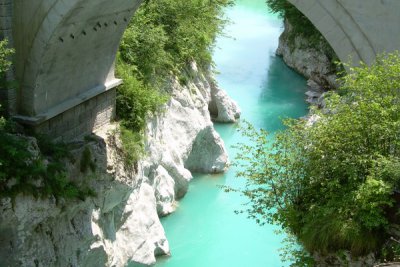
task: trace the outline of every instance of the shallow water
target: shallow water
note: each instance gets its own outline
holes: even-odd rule
[[[234,177],[236,168],[232,167],[225,175],[195,175],[187,195],[182,199],[176,212],[162,220],[171,249],[172,256],[160,258],[157,267],[232,267],[285,266],[280,259],[278,250],[281,246],[282,237],[275,233],[276,227],[270,225],[258,226],[253,220],[247,219],[245,214],[236,215],[234,211],[242,208],[245,199],[238,194],[224,192],[217,185],[226,185],[236,187],[243,185],[243,180]],[[278,44],[278,38],[282,30],[282,22],[274,15],[269,14],[264,0],[237,1],[235,7],[227,9],[227,16],[234,22],[226,28],[230,38],[221,37],[218,41],[214,57],[218,71],[217,81],[242,108],[242,118],[254,124],[257,128],[261,127],[273,132],[282,127],[280,117],[299,117],[306,114],[307,108],[304,98],[306,81],[290,69],[274,53]],[[234,159],[236,151],[230,147],[243,139],[236,130],[238,126],[230,124],[216,124],[216,129],[224,140],[231,159]]]

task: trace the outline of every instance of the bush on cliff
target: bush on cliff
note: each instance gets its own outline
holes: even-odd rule
[[[183,69],[189,62],[196,61],[199,67],[207,70],[212,62],[211,53],[216,36],[221,30],[226,21],[222,19],[223,8],[232,2],[229,0],[148,0],[143,3],[133,17],[123,37],[120,48],[117,67],[117,75],[124,79],[124,84],[117,89],[117,115],[124,129],[122,131],[125,147],[136,147],[135,151],[131,151],[133,160],[139,158],[142,140],[138,139],[136,134],[129,134],[128,131],[142,134],[145,124],[146,116],[153,114],[168,100],[168,94],[162,89],[173,75],[180,76]]]
[[[316,49],[321,51],[329,57],[333,61],[331,62],[337,61],[337,57],[335,53],[329,44],[315,26],[311,23],[309,19],[304,15],[294,6],[286,0],[266,0],[267,4],[270,8],[273,13],[277,13],[280,17],[287,20],[293,28],[289,33],[287,37],[290,47],[293,47],[296,36],[300,36],[306,40],[307,40],[309,46]]]
[[[136,73],[138,78],[143,80],[147,83],[154,83],[156,81],[165,81],[171,74],[178,75],[182,69],[191,61],[196,61],[199,66],[207,69],[212,62],[211,54],[215,39],[218,33],[220,33],[226,21],[222,18],[223,12],[223,8],[233,3],[229,0],[218,0],[214,1],[204,0],[148,0],[143,3],[135,14],[124,36],[120,50],[122,60],[127,63],[136,67]]]
[[[79,186],[68,179],[66,175],[64,160],[69,157],[69,150],[65,144],[51,142],[46,138],[34,138],[18,134],[15,125],[10,119],[6,119],[0,116],[0,197],[14,197],[18,194],[22,193],[39,197],[46,197],[50,196],[70,198],[79,198],[83,199],[94,194],[90,189],[84,186]],[[13,64],[9,59],[14,50],[7,47],[7,39],[0,42],[0,87],[5,85],[5,74]]]
[[[8,43],[7,39],[0,41],[0,86],[3,86],[5,81],[5,77],[4,76],[5,74],[11,66],[11,62],[9,59],[9,57],[13,54],[14,50],[9,48],[8,47]]]
[[[277,13],[281,17],[288,20],[293,27],[294,32],[297,34],[307,38],[312,41],[317,42],[320,40],[321,36],[320,32],[316,29],[314,25],[310,22],[308,18],[301,13],[298,9],[286,0],[266,0],[267,4],[273,13]]]
[[[272,142],[265,131],[257,131],[248,124],[244,132],[256,145],[241,145],[240,157],[242,170],[237,175],[248,178],[246,188],[241,192],[250,199],[249,216],[261,223],[273,223],[281,225],[287,232],[294,235],[302,246],[309,252],[325,255],[343,250],[349,251],[355,256],[378,251],[388,239],[391,225],[400,221],[397,211],[399,206],[400,164],[400,58],[398,53],[379,56],[374,65],[351,68],[349,74],[342,79],[343,86],[338,93],[333,92],[326,98],[327,106],[323,111],[314,110],[314,122],[302,120],[286,120],[287,130],[277,133]]]

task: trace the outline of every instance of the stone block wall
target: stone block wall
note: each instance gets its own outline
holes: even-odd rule
[[[34,132],[48,135],[56,138],[55,141],[70,141],[79,138],[81,138],[87,135],[105,125],[115,118],[115,107],[116,89],[113,88],[86,101],[32,128]]]
[[[13,47],[12,24],[13,8],[13,0],[0,0],[0,40],[7,39],[10,47]],[[17,92],[14,88],[2,88],[0,83],[0,103],[2,106],[2,110],[6,113],[12,115],[16,114]],[[14,73],[14,69],[10,69],[6,74],[6,81],[10,82],[15,80]]]

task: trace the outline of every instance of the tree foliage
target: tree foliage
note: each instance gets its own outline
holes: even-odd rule
[[[278,224],[291,234],[295,235],[300,243],[309,252],[327,253],[348,250],[354,255],[360,255],[378,250],[388,236],[389,225],[399,222],[399,217],[392,209],[398,207],[397,197],[400,183],[400,60],[398,53],[379,56],[374,65],[351,68],[349,74],[342,79],[343,85],[339,93],[332,92],[326,99],[327,107],[323,110],[313,110],[313,120],[286,120],[287,129],[276,134],[272,141],[264,130],[257,131],[250,125],[245,126],[244,133],[255,145],[241,144],[239,158],[242,169],[237,175],[248,178],[246,188],[241,192],[250,199],[249,215],[262,223],[268,222]]]
[[[10,48],[8,48],[8,43],[7,39],[5,39],[0,41],[0,88],[6,85],[5,73],[9,70],[12,64],[10,60],[10,58],[14,52],[14,50]]]
[[[140,137],[145,126],[146,117],[157,112],[168,99],[168,93],[162,90],[172,76],[180,76],[187,64],[195,60],[200,68],[208,69],[212,63],[211,53],[216,36],[221,30],[226,21],[222,17],[223,8],[232,2],[228,0],[148,0],[143,3],[135,14],[124,35],[121,44],[117,67],[117,74],[124,80],[124,84],[118,87],[117,94],[117,115],[121,122],[121,134],[126,153],[128,163],[137,160],[142,153],[143,141]]]
[[[296,7],[286,0],[266,0],[267,4],[272,12],[277,14],[288,21],[292,27],[292,31],[289,32],[287,38],[289,41],[289,45],[293,47],[296,37],[299,36],[307,40],[307,44],[311,47],[321,51],[330,58],[333,63],[337,61],[337,57],[335,53],[329,44],[319,31],[304,14],[301,13]]]
[[[19,134],[15,123],[8,119],[0,117],[0,197],[13,197],[20,193],[32,195],[36,197],[46,197],[51,195],[57,198],[61,197],[68,198],[79,198],[83,199],[88,196],[93,196],[94,192],[84,185],[73,182],[66,176],[65,160],[70,158],[69,149],[66,144],[60,143],[53,143],[46,137],[42,137],[38,136],[36,139]],[[15,51],[7,47],[7,39],[0,42],[0,85],[5,85],[5,79],[4,74],[9,70],[12,65],[10,58]]]
[[[208,68],[211,63],[211,53],[216,35],[220,32],[225,23],[222,17],[223,8],[232,2],[228,0],[150,0],[143,3],[132,19],[121,43],[117,73],[125,80],[125,84],[120,87],[118,91],[117,113],[120,118],[124,120],[123,124],[128,129],[139,131],[143,128],[146,115],[156,111],[156,106],[165,103],[165,93],[160,90],[172,75],[178,75],[189,62],[194,61],[204,68]]]
[[[8,48],[8,42],[5,38],[5,40],[0,41],[0,75],[2,75],[10,68],[12,63],[11,62],[9,58],[13,53],[15,51],[12,49]]]
[[[309,20],[306,16],[301,13],[298,9],[286,0],[266,0],[267,4],[273,13],[277,13],[281,17],[288,20],[293,27],[293,31],[298,35],[301,35],[306,38],[314,42],[319,42],[321,39],[321,34]]]
[[[134,67],[123,62],[119,62],[118,67],[118,74],[125,82],[118,88],[117,101],[117,113],[121,119],[121,124],[127,129],[137,132],[141,132],[145,125],[145,120],[147,115],[154,113],[160,108],[160,105],[166,102],[168,98],[165,93],[161,92],[153,86],[137,78],[134,73]]]
[[[211,53],[216,36],[220,33],[226,21],[222,18],[223,8],[233,3],[229,0],[150,0],[144,2],[134,16],[124,36],[121,46],[121,58],[127,63],[136,66],[138,78],[142,79],[146,82],[153,82],[160,79],[168,77],[172,73],[177,74],[191,61],[196,61],[198,65],[207,69],[212,62]]]

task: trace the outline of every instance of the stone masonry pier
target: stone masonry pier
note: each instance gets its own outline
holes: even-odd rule
[[[108,122],[112,119],[115,113],[115,87],[122,82],[114,76],[114,61],[121,37],[127,26],[131,17],[141,2],[140,0],[7,0],[0,0],[0,38],[7,38],[16,51],[14,59],[14,70],[7,75],[7,79],[11,81],[15,77],[19,84],[19,90],[1,90],[1,96],[4,100],[10,114],[24,124],[29,125],[36,131],[67,140],[86,134]]]

